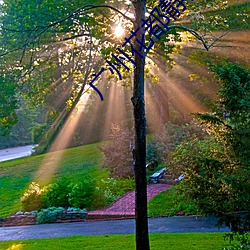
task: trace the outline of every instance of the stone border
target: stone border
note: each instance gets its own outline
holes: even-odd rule
[[[36,215],[34,214],[30,214],[18,215],[17,214],[4,218],[0,218],[0,227],[16,226],[35,225],[36,223]],[[68,222],[76,222],[86,220],[87,213],[77,212],[64,212],[59,214],[57,220],[53,223]]]

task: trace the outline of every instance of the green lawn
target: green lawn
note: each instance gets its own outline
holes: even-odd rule
[[[174,187],[162,192],[151,199],[148,204],[148,212],[149,216],[154,217],[165,215],[174,215],[178,212],[182,212],[188,215],[195,215],[199,214],[197,207],[196,207],[190,202],[188,202],[184,199],[176,192],[175,187]]]
[[[35,177],[36,173],[41,166],[46,154],[43,155],[33,156],[26,158],[4,162],[0,162],[0,217],[6,216],[16,211],[20,210],[21,206],[20,197],[23,195],[24,191],[32,181],[38,181]],[[56,167],[56,170],[52,177],[52,180],[63,176],[73,181],[80,181],[86,174],[94,176],[97,173],[100,179],[101,175],[107,176],[107,171],[100,171],[98,168],[102,160],[102,156],[97,147],[100,143],[95,144],[91,144],[80,147],[69,149],[64,151],[61,160],[58,164],[58,166],[51,166],[51,168]],[[58,153],[50,153],[50,157],[55,157]]]
[[[113,235],[111,236],[81,236],[62,238],[52,239],[30,240],[16,241],[0,242],[0,250],[54,250],[64,250],[95,249],[108,250],[112,249],[127,250],[135,249],[135,235]],[[223,240],[224,233],[171,233],[169,234],[151,234],[150,237],[151,250],[218,250],[222,250],[222,247],[228,246],[228,242]]]

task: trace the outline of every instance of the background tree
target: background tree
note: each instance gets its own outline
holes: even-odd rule
[[[180,187],[187,197],[195,201],[198,206],[203,213],[216,216],[223,223],[230,227],[232,231],[236,231],[241,233],[249,229],[250,189],[249,173],[250,161],[249,141],[250,135],[250,119],[249,115],[250,107],[250,71],[240,65],[228,62],[210,64],[211,70],[215,72],[221,84],[221,89],[219,92],[215,113],[197,114],[196,116],[200,125],[210,134],[202,140],[196,137],[191,140],[184,142],[172,156],[170,164],[170,168],[175,174],[185,173],[185,178]],[[239,213],[240,211],[245,213]]]
[[[132,144],[132,136],[129,130],[121,127],[117,124],[113,124],[111,128],[111,133],[110,137],[111,141],[100,147],[100,151],[104,154],[105,158],[102,164],[102,167],[108,169],[112,178],[124,178],[133,177],[134,173],[133,172],[133,159],[131,150]]]
[[[16,110],[18,107],[18,102],[16,92],[16,86],[12,81],[12,80],[7,78],[7,77],[3,72],[0,78],[0,130],[0,136],[6,135],[10,133],[12,127],[17,121],[17,117]]]

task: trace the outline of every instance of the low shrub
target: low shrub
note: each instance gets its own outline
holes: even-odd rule
[[[113,190],[116,184],[116,180],[113,178],[105,178],[107,179],[102,179],[96,182],[96,186],[94,191],[93,200],[94,208],[100,208],[110,204],[111,203],[117,198],[113,192]]]
[[[29,211],[38,210],[42,208],[44,204],[43,201],[43,197],[45,189],[40,187],[39,183],[33,182],[29,185],[28,189],[21,198],[22,205],[22,209],[25,211]]]
[[[68,214],[70,212],[74,212],[85,213],[88,211],[84,208],[82,209],[78,208],[71,207],[67,208],[67,210]]]
[[[118,178],[120,179],[116,179],[116,185],[113,186],[113,193],[118,197],[131,190],[134,190],[134,179],[132,178]]]
[[[69,180],[65,178],[62,178],[47,186],[45,189],[43,200],[44,200],[44,206],[47,207],[55,206],[56,207],[68,207],[69,205],[69,194],[71,191],[71,185],[72,185]]]
[[[86,179],[73,185],[71,190],[69,194],[68,195],[68,201],[71,206],[81,208],[88,207],[88,208],[92,206],[92,198],[94,191],[94,186],[93,182]]]
[[[60,207],[50,207],[46,209],[43,209],[39,212],[37,213],[36,224],[43,224],[55,222],[57,219],[58,214],[64,212],[64,208]]]

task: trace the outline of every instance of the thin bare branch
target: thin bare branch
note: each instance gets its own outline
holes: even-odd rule
[[[209,49],[211,47],[216,43],[223,37],[229,33],[231,31],[226,31],[228,32],[225,32],[220,36],[215,39],[209,46]]]

